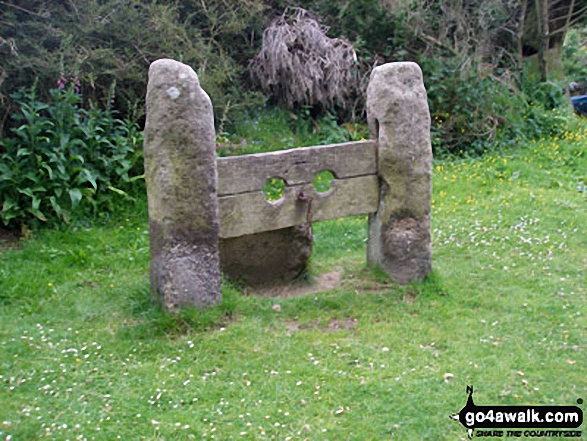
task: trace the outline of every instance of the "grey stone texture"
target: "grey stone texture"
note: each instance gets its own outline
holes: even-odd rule
[[[311,231],[307,224],[220,240],[220,259],[222,271],[230,278],[251,287],[255,287],[284,284],[292,281],[306,269],[311,253],[313,241]]]
[[[147,189],[150,226],[151,270],[151,288],[153,296],[168,310],[174,311],[186,306],[205,307],[215,304],[221,299],[219,259],[219,227],[215,149],[215,136],[212,105],[208,96],[200,86],[196,73],[188,66],[173,60],[163,59],[153,62],[150,67],[147,94],[147,114],[144,143],[145,177]]]
[[[275,221],[288,213],[284,204],[268,207],[259,188],[277,167],[288,181],[285,200],[291,199],[290,217],[305,223],[309,214],[297,198],[300,191],[313,196],[312,214],[315,219],[335,217],[352,209],[352,213],[376,212],[369,216],[368,263],[379,266],[401,285],[425,277],[432,271],[430,229],[432,154],[430,139],[430,117],[421,70],[417,64],[408,62],[387,64],[373,69],[367,93],[367,108],[371,137],[377,140],[376,153],[374,144],[318,147],[296,152],[280,152],[241,159],[217,160],[215,156],[215,133],[211,101],[200,85],[197,75],[190,67],[176,61],[164,59],[152,63],[149,72],[144,151],[150,225],[151,269],[151,289],[154,298],[171,312],[187,306],[204,307],[220,302],[220,268],[231,278],[252,286],[275,285],[291,282],[305,270],[312,251],[312,235],[309,225]],[[258,196],[263,209],[279,209],[268,214],[258,229],[232,231],[228,226],[253,223],[252,211],[263,211],[251,203],[245,203],[239,212],[232,200]],[[331,169],[338,175],[329,194],[314,194],[310,187],[316,170]],[[347,181],[352,184],[350,193],[340,200],[335,197]],[[275,158],[284,158],[292,155],[311,155],[297,160],[276,162]],[[357,176],[352,175],[362,161],[372,165]],[[317,154],[328,151],[326,164],[317,160]],[[223,220],[224,238],[220,239],[220,214],[225,213]],[[355,209],[351,202],[359,197],[363,204]],[[364,188],[355,184],[360,180],[370,180]],[[219,187],[217,166],[224,173]],[[371,148],[371,156],[357,148]],[[319,213],[332,205],[324,217]],[[218,188],[225,192],[218,199]],[[245,168],[244,161],[252,162]]]
[[[432,269],[431,254],[430,217],[432,181],[432,152],[430,138],[430,117],[422,73],[418,65],[411,62],[383,64],[373,70],[367,92],[367,110],[371,137],[378,140],[378,171],[380,179],[380,199],[378,212],[369,217],[368,263],[378,265],[398,283],[403,284],[425,278]]]

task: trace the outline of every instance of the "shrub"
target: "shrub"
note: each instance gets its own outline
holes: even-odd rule
[[[48,104],[37,99],[36,87],[13,94],[12,98],[18,103],[19,111],[11,117],[20,125],[13,129],[13,136],[0,141],[0,193],[3,199],[0,216],[4,224],[9,226],[45,223],[55,225],[62,222],[69,223],[75,214],[96,214],[105,210],[113,210],[113,199],[130,198],[129,192],[136,186],[142,186],[142,136],[136,124],[114,118],[111,109],[102,110],[94,106],[87,109],[80,107],[81,98],[74,85],[67,87],[51,90]]]
[[[83,82],[81,91],[85,103],[93,102],[105,107],[111,84],[117,82],[117,95],[112,107],[124,118],[142,121],[148,68],[150,63],[160,58],[173,58],[188,64],[197,72],[203,87],[212,98],[215,116],[220,120],[229,118],[251,101],[257,106],[264,98],[245,89],[245,65],[256,51],[254,35],[260,35],[265,20],[263,0],[162,1],[158,0],[77,0],[73,2],[28,0],[24,6],[17,1],[5,1],[0,8],[0,138],[9,132],[11,120],[4,117],[18,105],[10,96],[22,87],[28,87],[38,78],[37,92],[40,100],[47,101],[60,71],[67,70],[75,72]]]
[[[348,96],[354,92],[358,85],[355,66],[357,58],[352,45],[344,39],[326,37],[327,28],[320,25],[305,9],[296,8],[287,10],[264,30],[261,50],[250,64],[252,78],[265,94],[274,98],[281,105],[290,109],[316,105],[326,110],[338,104],[344,106]]]
[[[532,85],[524,83],[521,90],[491,71],[478,71],[474,69],[460,69],[458,61],[436,57],[430,57],[419,60],[424,73],[424,80],[426,84],[432,121],[431,131],[433,148],[436,155],[450,154],[461,155],[478,155],[488,151],[513,146],[522,141],[534,140],[549,136],[556,136],[563,133],[573,115],[562,84],[551,82],[540,83]]]
[[[563,47],[563,61],[566,78],[569,82],[574,81],[582,81],[587,82],[587,25],[570,30],[566,37],[565,43]]]
[[[503,117],[504,105],[511,104],[506,97],[513,101],[510,91],[489,73],[484,75],[471,69],[461,69],[457,61],[432,57],[419,60],[424,74],[432,120],[432,143],[435,154],[444,153],[461,154],[465,152],[476,154],[482,153],[495,138],[499,127],[507,122]]]

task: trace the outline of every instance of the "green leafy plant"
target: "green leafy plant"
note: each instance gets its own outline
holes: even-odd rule
[[[566,77],[568,81],[587,81],[587,24],[582,27],[578,27],[570,30],[566,37],[565,43],[563,47],[563,63]]]
[[[424,75],[432,120],[432,143],[435,153],[444,153],[461,154],[466,153],[479,154],[484,152],[495,139],[499,126],[508,122],[502,118],[504,110],[515,100],[510,91],[489,73],[483,75],[470,69],[464,71],[456,60],[448,60],[437,57],[419,59]]]
[[[15,93],[11,96],[18,104],[19,111],[12,116],[18,125],[12,131],[13,136],[0,141],[0,191],[2,195],[1,220],[6,225],[47,223],[51,225],[70,222],[74,213],[96,213],[114,208],[111,200],[115,197],[131,198],[129,193],[142,177],[142,164],[141,135],[136,124],[114,118],[112,111],[93,106],[88,109],[83,108],[75,85],[51,90],[51,100],[46,104],[37,98],[35,87]]]
[[[568,99],[565,93],[565,85],[561,83],[552,81],[542,82],[544,83],[532,84],[528,84],[526,81],[523,85],[523,88],[531,104],[537,106],[541,106],[547,109],[552,109],[566,105],[568,105]]]
[[[216,120],[231,119],[250,103],[259,104],[260,94],[245,90],[245,64],[256,52],[253,42],[260,37],[265,20],[265,2],[260,0],[228,1],[179,1],[168,2],[144,0],[81,0],[74,2],[49,2],[38,0],[29,0],[24,8],[16,2],[4,2],[0,12],[0,115],[4,116],[19,105],[10,96],[21,87],[29,87],[37,77],[39,81],[38,96],[46,102],[56,79],[65,66],[74,66],[80,81],[85,104],[90,101],[104,106],[109,98],[110,86],[114,80],[119,86],[113,106],[123,118],[137,120],[144,116],[144,101],[149,63],[160,58],[174,58],[193,67],[197,72],[202,86],[212,98]],[[11,120],[0,117],[0,131],[6,136],[11,126]]]
[[[499,150],[516,144],[522,141],[536,140],[548,136],[556,136],[563,133],[573,117],[563,85],[553,82],[534,84],[522,83],[522,90],[517,90],[515,86],[490,71],[461,70],[457,61],[436,57],[419,59],[423,70],[432,121],[431,131],[433,151],[438,155],[479,155],[492,150]]]

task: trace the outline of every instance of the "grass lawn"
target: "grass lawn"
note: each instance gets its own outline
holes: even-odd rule
[[[265,439],[288,440],[459,440],[467,437],[464,428],[447,417],[466,405],[466,385],[474,385],[477,405],[573,405],[587,396],[587,123],[557,139],[548,139],[482,158],[435,162],[434,175],[433,230],[434,273],[427,281],[400,288],[365,266],[366,220],[364,216],[314,224],[315,246],[310,273],[316,275],[339,269],[344,282],[332,291],[291,298],[244,297],[234,285],[223,284],[223,304],[205,312],[187,311],[178,316],[165,314],[150,302],[148,274],[149,254],[146,209],[95,226],[71,228],[68,232],[44,231],[0,254],[0,439],[115,440]]]

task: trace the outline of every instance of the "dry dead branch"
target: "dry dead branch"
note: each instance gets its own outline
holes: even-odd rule
[[[287,9],[282,15],[271,22],[264,32],[261,51],[250,61],[251,77],[264,93],[276,99],[279,103],[287,108],[293,108],[306,105],[328,108],[338,104],[344,106],[346,99],[355,91],[359,83],[356,71],[356,54],[351,44],[343,38],[330,38],[326,36],[327,28],[319,24],[306,10],[300,8]]]

